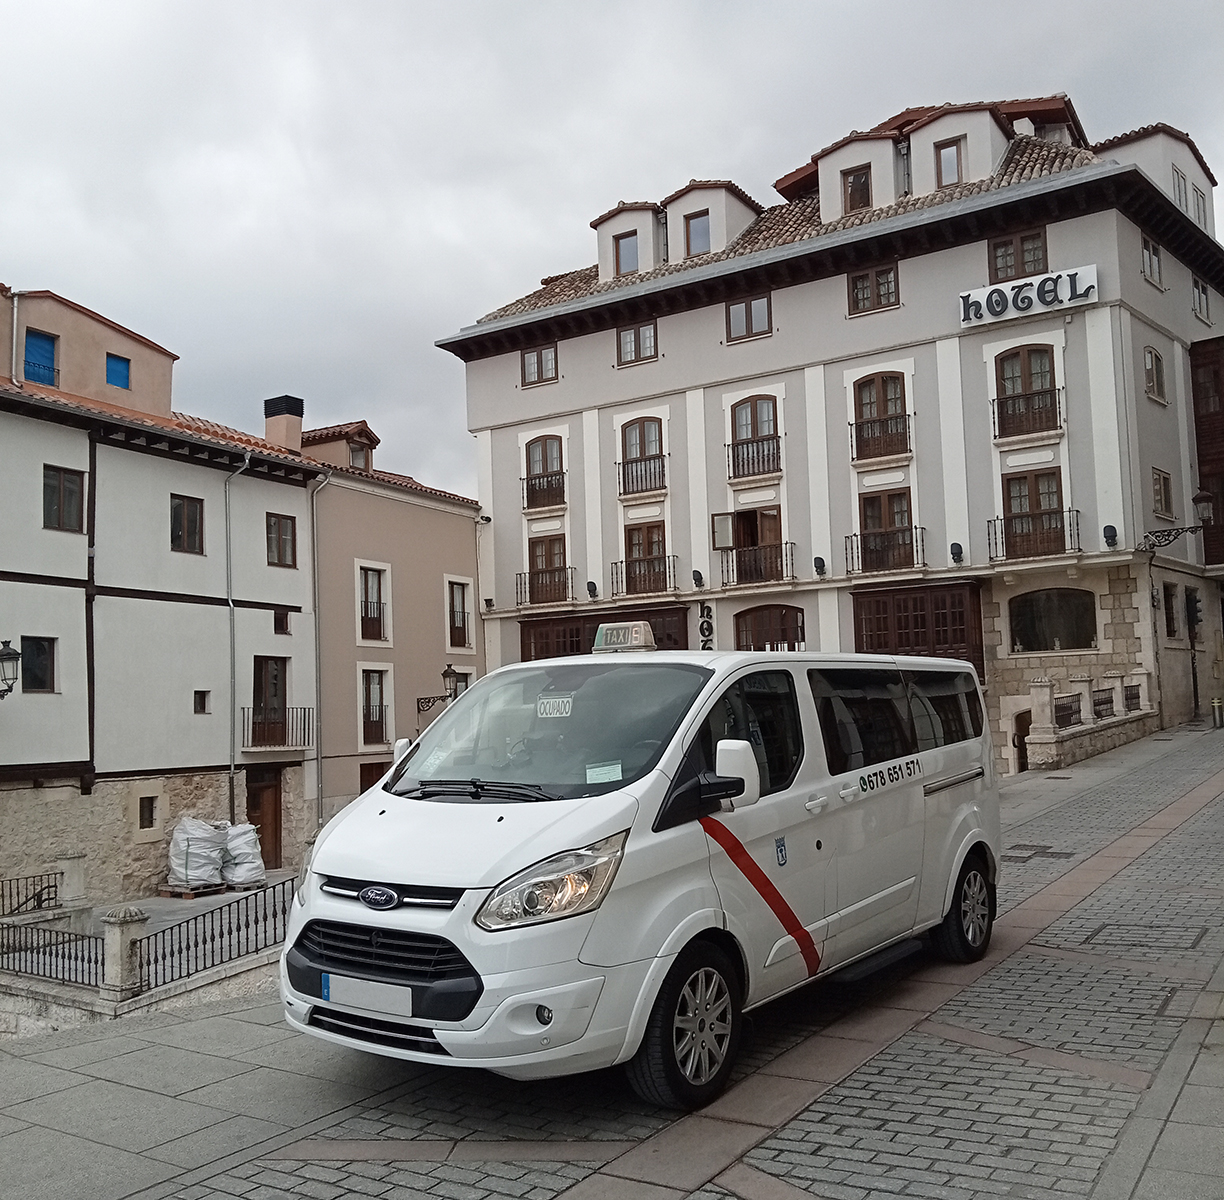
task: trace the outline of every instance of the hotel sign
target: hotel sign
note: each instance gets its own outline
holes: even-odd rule
[[[960,294],[960,320],[963,327],[976,326],[1024,316],[1050,312],[1094,302],[1098,297],[1096,264],[1067,271],[1047,274],[981,288]]]

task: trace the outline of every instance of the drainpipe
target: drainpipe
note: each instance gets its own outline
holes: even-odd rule
[[[228,783],[230,824],[236,824],[235,782],[236,766],[236,734],[235,727],[236,705],[236,642],[235,609],[233,598],[230,487],[232,480],[248,469],[252,451],[246,450],[241,467],[227,476],[224,487],[227,603],[229,611],[229,771]]]
[[[311,494],[312,595],[313,606],[316,680],[315,684],[316,706],[315,735],[317,828],[321,828],[324,822],[323,795],[323,762],[321,708],[321,682],[322,678],[318,551],[317,524],[317,498],[320,491],[331,482],[333,472],[329,471]]]
[[[15,290],[12,293],[12,326],[11,349],[10,379],[14,387],[21,388],[23,381],[17,378],[18,345],[18,305],[19,297],[22,293]]]

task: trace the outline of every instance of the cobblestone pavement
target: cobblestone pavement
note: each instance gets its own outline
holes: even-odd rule
[[[233,1002],[0,1044],[0,1191],[34,1200],[293,1200],[528,1198],[532,1200],[879,1200],[895,1196],[1141,1199],[1224,1195],[1224,1021],[1218,1021],[1224,982],[1224,735],[1182,729],[1055,774],[1021,777],[1004,788],[1004,861],[995,941],[985,962],[964,968],[937,963],[924,948],[863,979],[816,984],[753,1013],[733,1088],[706,1111],[680,1119],[639,1102],[618,1071],[529,1083],[352,1053],[288,1031],[273,1002]]]

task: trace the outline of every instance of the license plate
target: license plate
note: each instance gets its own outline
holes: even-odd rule
[[[321,996],[322,1000],[377,1013],[385,1013],[408,1017],[412,1016],[412,995],[411,988],[342,976],[331,973],[321,973]]]

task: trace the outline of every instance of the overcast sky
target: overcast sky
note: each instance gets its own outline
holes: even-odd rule
[[[463,365],[432,342],[536,287],[541,277],[594,262],[592,218],[622,200],[658,199],[692,178],[732,178],[765,205],[778,200],[771,183],[851,128],[865,129],[906,106],[1068,93],[1093,141],[1158,120],[1189,131],[1211,166],[1224,177],[1224,107],[1220,86],[1224,19],[1219,0],[892,3],[682,2],[383,3],[365,0],[324,3],[0,0],[5,112],[0,121],[0,281],[22,289],[48,288],[108,315],[176,352],[174,407],[260,433],[263,397],[289,392],[305,398],[308,427],[365,417],[383,440],[377,464],[453,490],[474,492],[474,455],[465,423]]]

